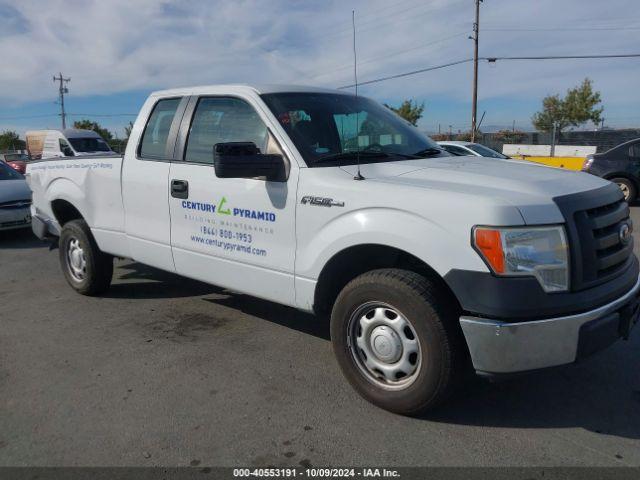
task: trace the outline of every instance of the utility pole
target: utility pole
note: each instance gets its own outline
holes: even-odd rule
[[[471,141],[475,143],[476,135],[477,107],[478,68],[479,32],[479,21],[480,3],[484,0],[475,0],[475,21],[473,27],[473,34],[470,38],[474,41],[474,57],[473,61],[474,65],[473,82],[472,114],[471,131]]]
[[[72,79],[68,78],[64,78],[61,72],[60,72],[58,77],[53,76],[53,82],[59,82],[59,102],[61,107],[61,111],[62,129],[64,130],[66,127],[66,116],[64,102],[64,94],[68,93],[68,89],[65,85]]]
[[[552,139],[551,143],[550,156],[553,157],[555,156],[556,138],[557,126],[558,126],[556,122],[554,120],[552,127]]]

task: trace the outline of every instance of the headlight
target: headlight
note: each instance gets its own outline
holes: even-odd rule
[[[556,292],[568,290],[569,284],[568,249],[564,229],[560,226],[552,227],[475,227],[473,231],[473,242],[475,247],[495,274],[505,276],[535,276],[545,292]]]
[[[592,155],[587,155],[583,163],[582,167],[582,171],[586,171],[590,168],[593,163],[594,159]]]

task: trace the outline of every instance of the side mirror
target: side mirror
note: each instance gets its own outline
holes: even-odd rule
[[[215,144],[213,148],[213,154],[215,173],[218,178],[250,178],[263,177],[270,181],[276,181],[281,182],[286,181],[285,163],[282,156],[277,154],[262,154],[253,142],[230,142]]]
[[[62,141],[60,147],[62,154],[67,157],[74,156],[74,153],[70,146],[66,144],[62,144]]]

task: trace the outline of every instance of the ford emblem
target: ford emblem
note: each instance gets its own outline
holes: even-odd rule
[[[631,239],[631,229],[627,223],[624,223],[620,226],[618,234],[620,242],[625,245],[629,243]]]

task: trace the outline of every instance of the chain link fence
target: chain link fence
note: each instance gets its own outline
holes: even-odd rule
[[[640,138],[640,129],[621,129],[617,130],[583,131],[573,131],[563,132],[560,136],[556,138],[556,145],[596,146],[598,153],[606,151],[620,144],[631,140]],[[552,134],[540,132],[525,132],[517,143],[521,144],[540,145],[550,145],[552,141]],[[501,152],[504,143],[510,143],[499,139],[495,133],[480,133],[477,138],[478,142],[493,149]],[[457,135],[453,135],[453,139],[456,139]]]

